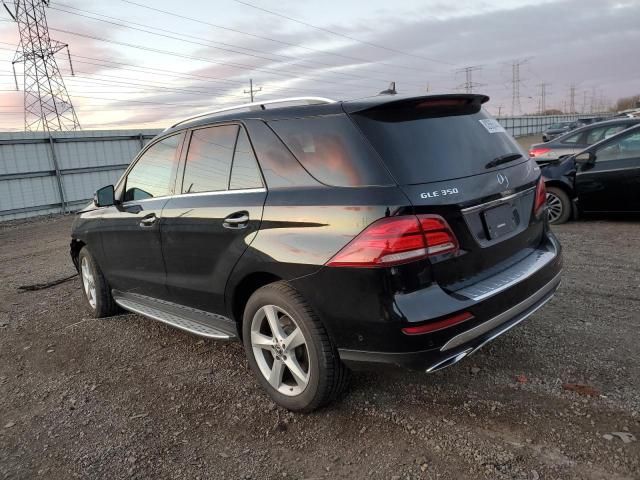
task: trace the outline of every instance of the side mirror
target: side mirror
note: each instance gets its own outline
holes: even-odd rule
[[[111,206],[115,204],[115,200],[114,185],[108,185],[97,190],[94,196],[94,206],[99,207]]]
[[[593,164],[595,161],[595,156],[593,152],[584,152],[577,154],[574,158],[574,160],[576,164],[585,165]]]

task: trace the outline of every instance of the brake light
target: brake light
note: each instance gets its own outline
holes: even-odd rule
[[[535,199],[534,204],[534,215],[539,216],[541,212],[546,206],[546,190],[545,179],[544,177],[540,177],[539,181],[536,187]]]
[[[463,312],[458,314],[457,314],[441,320],[420,325],[402,328],[402,332],[407,335],[420,335],[440,330],[454,326],[474,318],[474,315],[468,312]]]
[[[409,262],[435,255],[457,252],[458,248],[458,242],[446,221],[438,215],[406,215],[408,216],[387,217],[374,222],[356,237],[330,260],[326,265],[337,267],[386,267]]]
[[[529,152],[529,156],[532,157],[540,156],[545,154],[551,151],[551,148],[532,148]]]

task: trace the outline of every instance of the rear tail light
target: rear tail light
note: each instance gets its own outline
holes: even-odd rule
[[[532,148],[529,152],[529,156],[532,157],[538,157],[547,153],[551,151],[551,148]]]
[[[414,326],[402,328],[402,332],[407,335],[419,335],[433,332],[454,326],[470,320],[475,317],[469,312],[462,312],[438,321],[428,323],[417,326]]]
[[[329,261],[326,265],[337,267],[386,267],[409,262],[435,255],[447,253],[453,253],[458,251],[458,242],[446,221],[438,215],[409,215],[383,218],[373,223],[363,231]]]
[[[546,206],[546,191],[545,178],[541,176],[536,187],[535,199],[534,204],[534,215],[539,216],[541,212]]]

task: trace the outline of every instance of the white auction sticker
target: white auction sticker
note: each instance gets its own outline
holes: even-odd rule
[[[506,131],[498,121],[494,119],[482,119],[478,121],[485,127],[485,129],[490,133],[505,133]]]

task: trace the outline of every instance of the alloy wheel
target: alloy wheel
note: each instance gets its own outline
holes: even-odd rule
[[[96,289],[94,276],[87,257],[83,257],[81,263],[81,272],[82,282],[87,299],[91,307],[94,309],[96,308]]]
[[[272,305],[265,305],[256,312],[252,320],[250,340],[254,356],[261,373],[273,388],[283,395],[294,396],[301,394],[309,384],[310,368],[310,359],[307,342],[302,331],[290,314],[278,306]]]
[[[561,199],[553,193],[547,192],[546,198],[547,202],[549,222],[553,223],[561,217],[563,213],[563,207]]]

